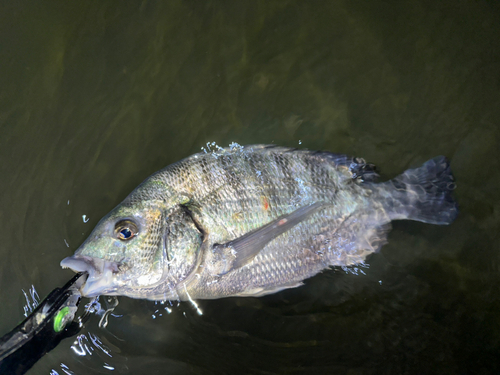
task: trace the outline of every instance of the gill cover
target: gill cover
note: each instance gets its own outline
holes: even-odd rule
[[[84,296],[90,297],[100,295],[123,295],[138,298],[147,298],[150,293],[169,295],[177,288],[178,284],[184,281],[193,273],[199,262],[200,249],[203,236],[186,209],[178,205],[166,212],[155,205],[150,205],[139,210],[133,205],[120,205],[99,222],[89,237],[72,256],[64,259],[61,263],[62,267],[71,269],[76,272],[87,272],[89,276],[81,291]]]
[[[64,259],[61,263],[61,267],[70,268],[77,272],[87,272],[89,276],[81,292],[86,296],[95,296],[100,294],[109,295],[122,294],[121,290],[125,287],[134,287],[155,282],[152,270],[154,268],[163,268],[163,259],[157,255],[162,243],[164,228],[164,217],[161,209],[156,205],[151,204],[140,208],[135,205],[127,205],[121,204],[113,210],[98,223],[88,238],[77,250],[73,256]],[[145,275],[151,276],[146,279],[140,279]]]

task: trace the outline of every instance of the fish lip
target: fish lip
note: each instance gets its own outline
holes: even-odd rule
[[[111,295],[116,289],[115,282],[116,284],[115,276],[117,273],[120,265],[118,262],[108,261],[103,259],[91,257],[83,255],[74,255],[63,259],[60,263],[61,267],[65,268],[69,268],[75,272],[84,272],[88,273],[88,278],[80,290],[83,296],[88,297],[93,297],[104,294]]]

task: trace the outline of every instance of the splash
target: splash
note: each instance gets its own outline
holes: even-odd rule
[[[118,306],[119,302],[118,297],[114,296],[107,296],[103,297],[105,302],[102,305],[99,301],[99,296],[92,299],[85,307],[85,311],[84,316],[87,316],[91,314],[101,315],[101,318],[98,324],[99,328],[106,328],[108,324],[108,320],[110,315],[116,317],[120,317],[122,316],[112,314],[115,308]]]
[[[27,294],[23,288],[22,291],[26,300],[26,304],[23,307],[24,312],[24,316],[27,317],[34,311],[39,304],[40,302],[40,298],[33,284],[28,290]]]
[[[154,301],[156,309],[154,313],[152,314],[152,318],[155,319],[159,317],[163,316],[164,311],[168,313],[168,314],[172,313],[173,309],[172,310],[173,305],[171,300],[164,300],[160,301]],[[168,302],[169,306],[162,307]],[[179,302],[177,302],[177,307],[179,304]]]
[[[179,307],[180,305],[180,300],[175,301],[169,300],[164,300],[160,301],[155,301],[155,310],[153,314],[152,313],[152,318],[155,319],[159,317],[162,317],[164,313],[171,314],[174,310],[174,309]],[[173,302],[177,303],[176,304],[175,307]]]
[[[200,147],[202,151],[207,154],[210,154],[216,158],[216,159],[227,152],[239,152],[243,153],[245,148],[241,145],[235,142],[230,143],[229,146],[229,150],[219,146],[216,142],[207,142],[205,147]]]
[[[210,154],[216,158],[217,158],[227,151],[223,148],[217,145],[216,142],[207,142],[206,145],[206,149],[205,147],[201,147],[201,149],[204,153],[209,154]]]
[[[118,306],[119,302],[118,298],[115,296],[106,296],[105,298],[106,308],[98,324],[99,328],[106,328],[108,324],[108,321],[109,317],[117,306]]]
[[[231,151],[243,151],[244,147],[241,145],[235,142],[233,142],[229,144],[229,147]]]
[[[363,270],[364,267],[366,269],[370,267],[370,265],[366,263],[358,263],[360,264],[356,264],[356,266],[341,266],[342,270],[347,274],[358,275],[363,274],[361,275],[366,275],[366,274]]]

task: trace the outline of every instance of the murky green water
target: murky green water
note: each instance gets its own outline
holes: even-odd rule
[[[332,374],[491,374],[499,372],[500,326],[500,202],[499,195],[500,41],[499,2],[471,1],[207,1],[131,2],[3,1],[0,10],[0,307],[0,335],[23,319],[24,291],[33,284],[42,297],[72,276],[58,267],[61,259],[73,253],[99,219],[151,173],[198,150],[210,140],[220,145],[266,143],[326,150],[360,156],[378,165],[387,179],[440,153],[450,157],[457,182],[461,214],[453,226],[440,227],[411,222],[396,222],[388,243],[357,275],[340,270],[329,271],[307,281],[306,286],[263,298],[236,298],[199,302],[204,314],[200,317],[189,303],[171,306],[122,298],[106,330],[98,329],[95,315],[81,334],[80,343],[71,349],[74,339],[65,340],[31,370],[32,374],[98,373],[199,374],[241,373]]]

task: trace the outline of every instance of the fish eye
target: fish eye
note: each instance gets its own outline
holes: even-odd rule
[[[130,220],[124,220],[117,222],[115,225],[115,233],[117,238],[123,241],[126,241],[131,239],[137,235],[138,233],[138,229],[136,224]]]

